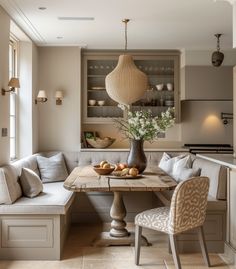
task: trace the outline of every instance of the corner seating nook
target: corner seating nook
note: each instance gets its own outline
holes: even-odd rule
[[[63,188],[63,182],[56,182],[44,184],[44,191],[38,197],[32,198],[21,197],[13,205],[0,205],[0,259],[28,259],[55,260],[60,259],[64,243],[71,221],[71,206],[76,195],[75,193],[70,192]],[[225,239],[226,193],[227,169],[221,165],[192,156],[193,160],[193,167],[197,168],[201,168],[201,176],[206,176],[210,178],[210,187],[208,200],[206,220],[204,228],[208,250],[210,252],[223,252]],[[94,165],[105,159],[112,163],[126,162],[128,152],[116,151],[105,152],[63,152],[69,174],[76,166]],[[196,233],[190,231],[178,236],[178,246],[180,252],[195,252],[200,250]],[[18,161],[12,164],[17,169],[18,177],[23,167],[29,168],[39,174],[36,157],[36,154]],[[157,165],[162,156],[163,152],[150,152],[146,151],[149,166]],[[155,193],[163,205],[169,205],[171,198],[171,192]],[[59,152],[53,151],[39,154],[46,157],[52,156]],[[184,152],[168,152],[171,156],[176,156]]]

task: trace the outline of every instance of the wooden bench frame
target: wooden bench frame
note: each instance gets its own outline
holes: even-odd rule
[[[64,244],[71,222],[71,206],[65,215],[54,214],[50,215],[40,214],[6,214],[0,215],[0,237],[1,241],[0,248],[0,259],[37,260],[60,260]]]

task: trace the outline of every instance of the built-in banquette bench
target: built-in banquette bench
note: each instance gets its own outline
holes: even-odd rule
[[[68,191],[63,188],[63,182],[45,183],[43,193],[34,198],[20,197],[14,204],[8,205],[0,205],[0,259],[42,259],[46,260],[60,259],[64,241],[70,224],[70,213],[71,205],[76,195]],[[210,191],[205,229],[207,244],[210,252],[223,252],[225,236],[226,194],[226,168],[220,165],[201,159],[196,159],[192,156],[194,160],[193,166],[201,168],[201,175],[210,177]],[[67,168],[69,173],[77,166],[81,166],[94,165],[105,159],[112,163],[126,162],[128,151],[92,151],[90,152],[63,152]],[[0,171],[0,176],[15,177],[20,177],[22,167],[28,168],[39,174],[39,170],[37,164],[36,154],[18,161],[6,168],[17,172],[4,174],[3,168]],[[187,233],[179,237],[179,243],[182,251],[194,251],[198,250],[197,240],[194,233]],[[162,151],[155,152],[151,151],[146,153],[149,166],[158,165],[163,153]],[[156,194],[161,203],[168,204],[171,198],[171,193],[165,193],[161,194]],[[54,151],[40,154],[46,157],[50,157],[58,153]],[[176,152],[169,152],[170,155],[174,156],[184,153],[176,150]],[[136,212],[144,210],[138,208]],[[101,192],[100,196],[104,195]]]
[[[33,198],[21,197],[14,204],[0,205],[0,236],[1,240],[0,249],[0,258],[3,259],[43,259],[41,260],[59,259],[70,222],[70,216],[69,211],[75,195],[63,188],[63,182],[55,182],[51,183],[43,184],[43,192],[38,196]],[[31,156],[15,162],[12,165],[3,167],[0,172],[0,176],[5,176],[7,180],[14,182],[20,175],[23,167],[31,169],[39,175],[39,168],[38,170],[36,155]]]

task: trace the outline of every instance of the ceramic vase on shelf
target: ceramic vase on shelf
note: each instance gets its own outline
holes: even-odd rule
[[[147,165],[147,159],[145,155],[143,147],[144,141],[142,140],[137,140],[131,139],[130,142],[130,150],[127,161],[128,167],[136,167],[139,171],[139,173],[142,173],[145,169]]]

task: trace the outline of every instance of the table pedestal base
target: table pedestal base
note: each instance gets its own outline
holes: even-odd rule
[[[122,237],[115,237],[111,236],[109,232],[103,232],[98,236],[100,237],[96,238],[92,245],[97,247],[106,246],[134,246],[135,240],[135,236],[134,232],[130,232],[128,236]],[[141,245],[144,246],[149,246],[151,245],[143,235],[141,238]]]
[[[102,232],[98,238],[94,241],[93,246],[121,246],[130,245],[134,246],[135,240],[135,235],[133,232],[129,232],[126,228],[126,223],[124,219],[126,215],[126,210],[121,192],[118,191],[114,191],[114,197],[110,212],[110,215],[112,220],[111,224],[111,228],[109,232]],[[142,237],[141,241],[141,245],[148,246],[150,245],[145,237]]]

